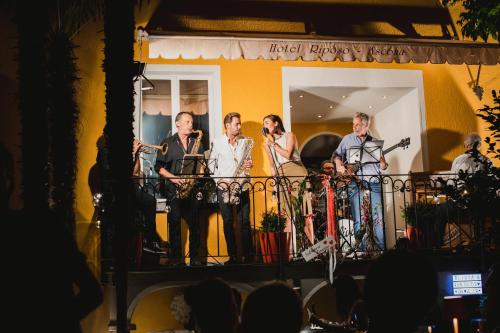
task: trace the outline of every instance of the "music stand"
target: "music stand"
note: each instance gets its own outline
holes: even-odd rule
[[[375,140],[371,141],[366,141],[360,146],[354,146],[349,148],[347,158],[348,156],[348,164],[358,164],[363,165],[368,164],[379,163],[382,155],[383,140]]]
[[[190,176],[203,175],[202,168],[203,163],[204,164],[204,154],[185,154],[183,158],[176,160],[176,163],[180,164],[180,168],[176,168],[180,172],[176,175],[185,176]]]
[[[208,173],[208,175],[213,175],[214,165],[216,165],[216,160],[206,158],[204,154],[185,154],[183,158],[175,161],[179,167],[175,169],[180,170],[176,175],[181,176],[203,176]]]

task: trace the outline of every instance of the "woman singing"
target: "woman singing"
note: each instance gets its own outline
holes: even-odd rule
[[[267,116],[263,119],[263,126],[266,133],[265,146],[273,176],[283,177],[281,179],[279,188],[281,211],[284,209],[289,220],[294,218],[292,202],[298,197],[299,187],[301,183],[307,175],[307,170],[301,161],[298,149],[298,142],[294,133],[285,131],[282,120],[279,116],[271,114]],[[312,213],[310,200],[306,200],[304,205],[301,201],[300,205],[304,208],[304,217]],[[310,199],[309,192],[306,191],[304,198]],[[287,221],[287,229],[290,226]]]

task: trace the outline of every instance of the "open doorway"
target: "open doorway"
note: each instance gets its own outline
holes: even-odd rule
[[[343,137],[334,133],[323,132],[312,136],[305,142],[302,145],[300,152],[301,159],[306,168],[314,170],[319,170],[322,162],[331,158],[332,152],[336,149],[342,138]]]
[[[325,157],[330,157],[341,137],[352,132],[352,118],[356,112],[363,112],[371,117],[370,133],[373,137],[384,140],[384,150],[408,138],[411,143],[406,149],[395,149],[385,156],[390,167],[383,173],[403,181],[407,178],[401,174],[407,174],[411,171],[422,171],[428,169],[427,144],[425,122],[425,107],[422,72],[418,70],[405,70],[337,68],[284,67],[282,71],[283,93],[283,120],[285,128],[290,128],[297,135],[304,164],[317,167]],[[404,228],[404,223],[399,214],[394,214],[403,204],[403,196],[391,187],[392,181],[387,181],[384,185],[383,191],[385,234],[391,236],[386,239],[386,245],[391,248],[396,241],[395,234]],[[335,133],[337,138],[322,133]]]
[[[352,117],[357,112],[363,112],[371,115],[371,135],[384,141],[384,149],[397,143],[404,138],[410,137],[411,145],[405,150],[395,149],[388,157],[389,173],[398,174],[424,170],[427,166],[427,150],[425,130],[425,109],[422,72],[418,70],[399,70],[375,69],[288,67],[283,67],[283,119],[285,128],[291,128],[298,135],[299,143],[303,150],[305,142],[310,140],[322,132],[333,132],[341,136],[352,132]],[[334,142],[322,141],[326,146],[321,149],[330,151],[325,155],[330,155],[336,146]],[[310,158],[309,153],[304,156]],[[317,140],[327,140],[319,138]]]

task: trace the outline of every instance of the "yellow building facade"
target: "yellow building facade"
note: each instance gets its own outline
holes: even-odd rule
[[[425,121],[428,157],[428,171],[449,170],[454,157],[462,153],[462,139],[468,132],[477,132],[483,137],[489,135],[485,125],[475,114],[476,109],[492,104],[491,90],[500,89],[500,65],[482,66],[480,82],[485,92],[483,100],[479,100],[471,89],[471,84],[477,72],[478,65],[422,64],[409,64],[366,62],[342,62],[263,60],[227,60],[222,58],[213,60],[150,59],[148,53],[148,41],[143,44],[142,61],[149,64],[182,65],[214,65],[220,68],[221,109],[222,117],[229,112],[239,112],[242,116],[242,123],[245,134],[255,138],[257,144],[253,154],[254,164],[253,175],[266,175],[270,172],[262,146],[263,140],[260,133],[262,118],[271,112],[283,116],[282,68],[289,67],[371,69],[415,70],[422,73],[425,102]],[[80,124],[78,128],[78,168],[76,190],[77,237],[80,247],[87,255],[96,273],[99,271],[98,254],[98,231],[92,221],[94,210],[89,184],[89,172],[95,163],[97,153],[96,142],[105,125],[105,97],[104,76],[101,66],[103,61],[102,22],[95,22],[86,26],[75,38],[77,63],[80,80],[77,85],[77,99],[80,110]],[[16,164],[15,170],[20,170],[19,134],[20,128],[15,95],[16,69],[15,60],[15,27],[2,19],[1,36],[7,46],[2,57],[1,75],[6,87],[2,96],[2,121],[0,125],[0,137],[14,157]],[[137,332],[159,331],[167,327],[180,327],[169,312],[170,300],[181,289],[168,289],[143,298],[131,319],[137,326]],[[352,131],[349,120],[344,122],[311,124],[295,123],[291,129],[297,134],[299,142],[304,142],[318,132],[333,132],[344,135]],[[109,297],[100,308],[83,321],[85,332],[105,332],[107,328]],[[157,4],[153,1],[137,13],[137,26],[145,26]],[[20,175],[16,173],[16,189],[10,206],[20,207]],[[159,213],[157,221],[158,229],[164,237],[166,231],[165,216]],[[209,233],[215,234],[216,229],[212,218]],[[209,248],[215,246],[215,239],[209,238]],[[452,16],[456,17],[459,9],[452,9]]]

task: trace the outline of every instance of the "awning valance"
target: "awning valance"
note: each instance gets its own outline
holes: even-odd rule
[[[434,43],[430,42],[393,42],[369,41],[303,40],[220,37],[149,36],[149,58],[156,58],[175,59],[179,58],[190,59],[216,59],[221,57],[232,60],[241,58],[251,60],[257,59],[276,60],[332,61],[353,61],[389,63],[393,62],[400,63],[434,63],[495,65],[500,63],[500,45],[496,44],[458,42],[454,41]]]

